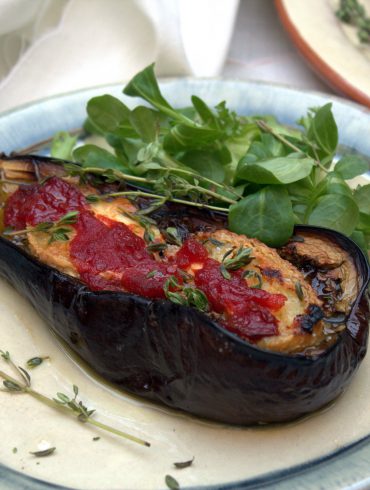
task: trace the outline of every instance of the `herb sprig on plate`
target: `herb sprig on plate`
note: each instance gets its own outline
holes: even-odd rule
[[[175,108],[163,97],[154,74],[154,66],[150,65],[134,77],[123,90],[125,96],[140,97],[150,107],[141,105],[132,109],[119,99],[109,95],[94,97],[87,104],[86,131],[105,140],[110,147],[109,151],[96,144],[85,144],[74,149],[68,156],[83,166],[70,165],[69,170],[76,174],[94,173],[100,178],[137,184],[145,190],[130,191],[130,197],[140,196],[146,189],[156,202],[173,201],[227,212],[230,230],[258,238],[270,246],[280,246],[292,235],[294,225],[301,223],[328,227],[349,235],[365,250],[369,249],[370,233],[370,184],[352,189],[347,181],[368,171],[368,162],[357,154],[347,154],[338,159],[338,131],[330,103],[309,110],[298,122],[299,127],[291,128],[278,123],[273,116],[256,116],[238,115],[221,102],[214,108],[209,107],[206,102],[194,94],[191,98],[192,107]],[[65,151],[59,156],[55,138],[53,156],[66,158]],[[64,148],[73,148],[63,133]]]
[[[365,7],[357,0],[340,0],[339,6],[336,12],[336,16],[344,23],[354,26],[357,30],[357,34],[358,38],[361,43],[370,43],[370,19],[367,14]]]
[[[0,379],[3,379],[1,391],[7,392],[10,394],[28,394],[40,402],[52,408],[57,409],[65,414],[73,416],[80,422],[90,424],[98,428],[119,436],[141,445],[149,447],[150,443],[137,437],[102,423],[93,418],[95,410],[87,408],[82,401],[78,399],[79,389],[76,385],[73,385],[73,396],[71,397],[63,393],[57,393],[56,398],[50,398],[31,388],[31,377],[28,371],[15,363],[11,357],[9,351],[0,350],[0,357],[14,372],[17,377],[12,376],[0,369]]]

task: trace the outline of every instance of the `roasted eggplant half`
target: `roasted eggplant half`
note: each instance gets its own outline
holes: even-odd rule
[[[7,157],[0,158],[2,180],[2,235],[0,239],[0,274],[28,299],[40,315],[67,344],[102,376],[131,393],[201,417],[225,423],[242,425],[289,421],[319,409],[337,397],[345,390],[366,353],[369,309],[366,295],[369,273],[367,261],[360,249],[350,239],[335,231],[309,226],[297,226],[293,238],[279,250],[272,249],[256,240],[229,232],[225,215],[171,203],[154,210],[148,215],[141,212],[151,206],[151,200],[144,197],[134,202],[121,197],[98,198],[117,189],[116,184],[97,182],[89,177],[82,182],[67,175],[61,162],[37,156]]]

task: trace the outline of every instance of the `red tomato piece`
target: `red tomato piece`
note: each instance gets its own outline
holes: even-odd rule
[[[278,322],[268,309],[252,301],[248,301],[248,302],[237,305],[234,304],[231,312],[226,314],[227,323],[226,328],[234,333],[253,340],[257,340],[262,337],[276,335],[278,334]]]
[[[43,184],[38,184],[27,186],[22,186],[10,196],[6,203],[4,214],[4,225],[12,227],[16,229],[24,229],[28,225],[34,226],[43,222],[53,222],[58,220],[69,212],[79,210],[83,208],[87,205],[85,198],[78,188],[57,177],[52,177]]]
[[[189,268],[191,264],[196,263],[204,263],[208,257],[208,253],[204,246],[199,242],[191,238],[186,239],[182,246],[176,255],[176,262],[179,267],[184,269]]]
[[[211,304],[213,310],[219,313],[224,313],[228,321],[227,326],[230,329],[248,337],[253,337],[273,335],[277,334],[277,319],[273,316],[269,310],[276,310],[282,307],[286,300],[286,296],[279,294],[273,294],[263,290],[249,287],[246,282],[242,277],[240,272],[231,272],[231,279],[224,278],[220,269],[220,263],[212,259],[208,259],[205,263],[203,268],[195,272],[195,283],[198,288],[202,289]]]
[[[181,278],[178,274],[176,265],[161,263],[151,260],[138,264],[123,271],[122,278],[122,284],[125,290],[149,298],[165,298],[164,287],[167,280],[171,275],[175,275],[179,283],[181,283]]]

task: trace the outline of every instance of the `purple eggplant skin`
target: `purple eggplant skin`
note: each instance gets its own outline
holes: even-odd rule
[[[53,330],[83,359],[99,374],[128,392],[204,418],[225,423],[243,425],[289,421],[319,409],[340,395],[348,385],[366,353],[368,330],[369,307],[366,293],[369,276],[368,264],[361,251],[350,239],[334,231],[310,226],[297,226],[295,233],[313,232],[319,236],[328,237],[350,253],[358,270],[359,293],[346,320],[346,328],[339,333],[335,344],[314,357],[273,353],[257,348],[224,329],[200,311],[164,300],[152,300],[126,293],[105,291],[93,292],[80,281],[41,263],[26,251],[5,238],[0,237],[0,275],[9,281],[32,305]],[[212,227],[212,219],[220,227],[225,218],[202,211],[196,212],[185,207],[169,205],[158,213],[159,227],[182,223],[182,233]]]

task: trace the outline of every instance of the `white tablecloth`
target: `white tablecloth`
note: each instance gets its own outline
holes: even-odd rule
[[[111,82],[124,82],[151,62],[155,61],[158,76],[190,75],[197,76],[219,76],[277,82],[301,88],[332,92],[302,60],[281,26],[272,0],[0,0],[0,112],[50,95]]]

